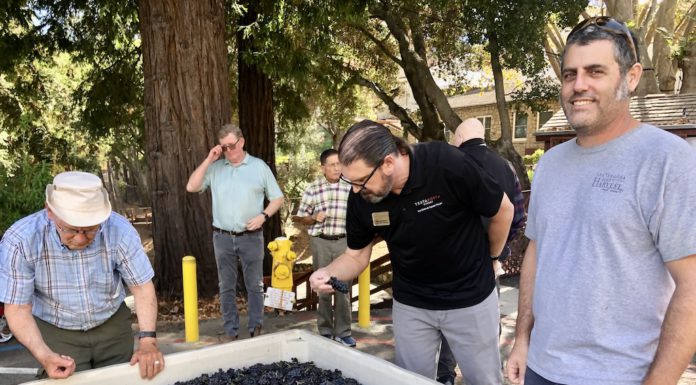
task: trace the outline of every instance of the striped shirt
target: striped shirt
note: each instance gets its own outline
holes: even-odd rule
[[[326,219],[322,222],[316,222],[307,229],[310,236],[326,235],[331,236],[346,234],[346,220],[347,200],[352,186],[342,181],[335,183],[329,183],[323,175],[310,185],[304,193],[298,210],[297,215],[301,217],[310,216],[321,211],[326,211]]]
[[[34,316],[60,328],[72,330],[89,330],[105,322],[116,312],[125,299],[124,281],[127,286],[139,286],[153,279],[154,273],[137,232],[125,218],[114,213],[103,223],[93,241],[82,250],[71,250],[62,245],[54,223],[48,219],[45,209],[20,220],[8,229],[0,243],[0,302],[12,304],[32,304],[32,312]]]

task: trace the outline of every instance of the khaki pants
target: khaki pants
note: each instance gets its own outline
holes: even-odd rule
[[[104,323],[88,331],[62,329],[35,317],[37,325],[46,344],[56,353],[71,356],[75,361],[77,371],[92,369],[127,362],[131,359],[133,353],[134,341],[131,325],[131,312],[124,302],[114,315]],[[47,376],[43,368],[39,373],[39,378],[46,378]]]
[[[336,292],[333,294],[319,294],[317,317],[317,324],[318,330],[321,335],[332,335],[338,337],[351,336],[351,311],[350,292],[346,294]],[[346,238],[335,240],[327,240],[317,237],[311,237],[311,246],[313,258],[313,266],[314,270],[324,267],[328,265],[346,250]],[[349,288],[352,282],[348,282]]]

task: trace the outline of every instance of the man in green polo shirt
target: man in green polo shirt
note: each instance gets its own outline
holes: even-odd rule
[[[221,309],[223,317],[225,334],[221,339],[225,342],[238,339],[239,319],[236,303],[237,266],[239,260],[243,266],[245,286],[248,294],[248,329],[251,337],[259,335],[263,322],[263,273],[264,241],[262,227],[267,220],[278,211],[283,202],[283,195],[274,176],[266,163],[262,160],[248,154],[244,149],[245,139],[240,128],[230,123],[222,127],[218,133],[219,144],[211,149],[207,157],[191,175],[186,187],[188,192],[201,192],[210,187],[212,195],[213,221],[213,241],[218,273]],[[264,197],[270,202],[264,207]]]

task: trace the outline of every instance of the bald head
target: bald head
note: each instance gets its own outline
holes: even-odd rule
[[[463,143],[471,139],[477,138],[484,139],[485,133],[485,128],[479,120],[475,118],[469,118],[462,122],[457,128],[451,144],[457,147]]]

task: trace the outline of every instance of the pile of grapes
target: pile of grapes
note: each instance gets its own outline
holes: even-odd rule
[[[281,361],[270,364],[257,364],[247,368],[239,369],[229,369],[225,372],[221,369],[211,374],[204,374],[194,379],[186,381],[178,381],[173,385],[294,385],[362,385],[352,378],[344,378],[340,370],[326,370],[318,368],[311,362],[300,363],[296,358],[292,358],[290,362],[286,361]]]

